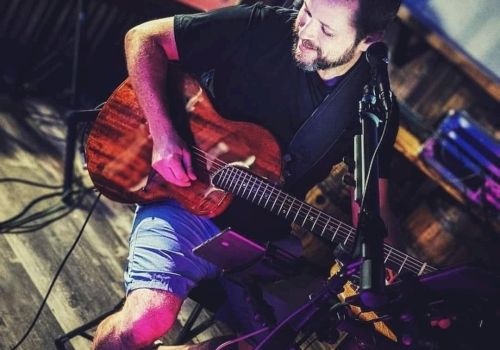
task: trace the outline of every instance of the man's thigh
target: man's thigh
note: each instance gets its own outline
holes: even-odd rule
[[[216,266],[193,254],[191,249],[217,234],[219,230],[210,219],[191,214],[172,201],[166,201],[150,205],[140,206],[136,212],[132,231],[129,241],[129,247],[128,264],[124,275],[127,294],[139,289],[146,289],[161,290],[172,293],[182,299],[186,297],[192,287],[203,279],[216,277],[219,271]]]

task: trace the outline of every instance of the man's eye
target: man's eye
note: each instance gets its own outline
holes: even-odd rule
[[[326,31],[324,30],[326,29],[322,29],[323,33],[328,37],[332,37],[335,35],[332,33],[330,33]]]

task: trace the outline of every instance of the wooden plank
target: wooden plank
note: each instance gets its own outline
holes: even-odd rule
[[[23,266],[20,259],[11,248],[4,237],[0,237],[0,250],[2,253],[0,257],[0,275],[3,281],[0,285],[0,294],[1,298],[0,307],[0,349],[10,349],[22,336],[33,319],[42,299],[41,295],[37,290]],[[40,339],[46,339],[61,333],[61,329],[57,321],[50,312],[45,311],[36,325],[31,334],[26,340],[22,348],[27,349],[34,349],[39,348]]]
[[[500,83],[496,83],[482,70],[475,64],[463,53],[437,33],[430,31],[421,24],[412,14],[409,8],[403,4],[398,12],[398,16],[403,22],[407,24],[415,31],[424,37],[429,44],[439,52],[464,71],[464,73],[478,84],[492,97],[498,102],[500,102]]]

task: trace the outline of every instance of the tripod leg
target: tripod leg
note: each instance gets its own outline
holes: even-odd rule
[[[63,202],[69,205],[73,204],[72,199],[70,194],[72,189],[74,165],[76,147],[77,127],[79,123],[90,122],[95,120],[100,109],[95,109],[93,110],[77,110],[68,112],[65,118],[67,126],[66,144],[65,155],[63,189]]]
[[[120,310],[124,304],[126,298],[123,298],[113,309],[103,314],[83,325],[55,339],[55,345],[57,350],[66,350],[65,344],[71,339],[77,336],[81,336],[90,340],[94,338],[84,333],[88,330],[98,325],[104,319]]]

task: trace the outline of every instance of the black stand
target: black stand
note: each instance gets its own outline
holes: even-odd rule
[[[386,234],[386,228],[380,217],[378,182],[379,182],[378,157],[375,153],[378,142],[378,127],[381,122],[380,113],[377,109],[375,93],[375,85],[372,78],[372,83],[365,87],[365,94],[360,102],[359,111],[362,129],[362,136],[357,135],[355,140],[356,178],[356,193],[362,197],[356,199],[360,205],[360,209],[353,260],[361,258],[360,275],[361,299],[364,305],[371,308],[379,306],[384,303],[383,293],[385,284],[385,271],[383,261],[383,240]]]
[[[361,165],[362,170],[357,170],[356,188],[357,200],[360,205],[359,217],[353,259],[361,258],[360,278],[361,300],[364,305],[372,309],[381,306],[387,302],[385,292],[384,245],[383,240],[387,233],[386,228],[380,216],[378,183],[379,183],[378,159],[377,152],[380,145],[378,138],[378,126],[384,122],[384,131],[387,130],[392,104],[392,95],[390,88],[387,68],[388,58],[388,50],[386,45],[381,42],[371,44],[366,53],[366,58],[370,66],[370,72],[371,78],[369,83],[364,89],[364,94],[359,104],[359,113],[362,129],[361,142],[358,136],[355,141],[355,156],[357,160],[356,169]]]
[[[78,106],[80,91],[81,65],[81,54],[84,48],[84,39],[86,30],[85,23],[86,25],[87,7],[87,0],[78,0],[77,11],[77,17],[75,23],[75,39],[73,53],[72,71],[71,80],[71,98],[70,103],[71,107],[75,108]]]
[[[104,319],[120,310],[126,300],[123,298],[113,309],[103,314],[83,325],[55,339],[55,345],[57,350],[67,350],[65,345],[68,341],[77,336],[81,336],[91,341],[93,340],[93,337],[86,332],[90,329],[98,325]]]
[[[67,127],[65,156],[63,185],[63,195],[62,200],[65,204],[70,205],[74,204],[71,195],[73,187],[74,175],[74,162],[76,150],[77,132],[79,124],[84,123],[90,123],[94,121],[101,109],[94,109],[92,110],[88,110],[70,111],[65,115],[65,119]]]

